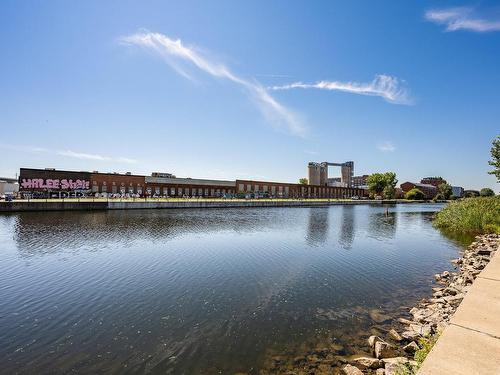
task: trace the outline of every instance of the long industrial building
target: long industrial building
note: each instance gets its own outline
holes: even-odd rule
[[[27,168],[21,168],[19,176],[19,192],[22,197],[39,198],[85,196],[111,196],[172,197],[194,196],[199,197],[233,197],[237,196],[263,198],[349,198],[355,196],[363,196],[367,193],[365,189],[351,187],[319,185],[311,183],[308,185],[265,181],[247,180],[222,180],[183,178],[179,178],[167,173],[154,173],[150,176],[141,175],[97,172],[57,170],[52,168],[41,169]]]

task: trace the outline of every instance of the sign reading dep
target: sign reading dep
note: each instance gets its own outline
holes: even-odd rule
[[[71,179],[39,179],[36,178],[32,179],[22,179],[21,184],[22,189],[39,189],[62,190],[86,190],[90,189],[90,181],[86,180],[82,180],[78,179],[74,181]]]

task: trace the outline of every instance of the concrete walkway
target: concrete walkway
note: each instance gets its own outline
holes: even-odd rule
[[[426,375],[430,374],[443,375],[451,374],[456,375],[500,375],[500,250],[498,250],[492,260],[478,276],[469,291],[452,318],[449,325],[445,329],[418,372],[418,375]]]

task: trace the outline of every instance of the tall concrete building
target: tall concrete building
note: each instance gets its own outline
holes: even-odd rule
[[[308,167],[309,184],[311,185],[328,186],[328,166],[336,166],[341,167],[341,185],[345,187],[351,187],[354,174],[354,161],[348,161],[343,163],[320,162],[322,163],[314,162],[309,162]]]

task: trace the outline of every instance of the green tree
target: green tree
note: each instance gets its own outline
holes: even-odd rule
[[[467,198],[472,198],[477,197],[481,194],[478,192],[473,190],[469,190],[464,192],[464,197]]]
[[[367,178],[368,189],[371,194],[377,196],[383,195],[385,198],[389,199],[394,198],[395,194],[395,188],[398,181],[394,172],[387,172],[385,173],[375,173],[371,175]]]
[[[308,179],[306,178],[300,178],[299,180],[299,184],[306,185],[308,185]]]
[[[484,188],[480,190],[480,196],[485,197],[490,197],[495,195],[494,191],[492,189],[488,188]]]
[[[383,191],[383,195],[385,199],[394,199],[396,195],[396,191],[395,187],[389,185],[385,187]]]
[[[452,194],[452,189],[451,185],[442,183],[444,184],[442,184],[438,185],[438,193],[436,197],[436,199],[449,200]]]
[[[488,162],[493,168],[493,170],[487,173],[497,176],[496,177],[498,182],[500,183],[500,135],[495,139],[494,139],[492,143],[492,147],[490,152],[491,154],[492,160]]]
[[[421,200],[425,199],[425,195],[421,190],[417,188],[414,188],[405,193],[405,199],[412,200]]]

